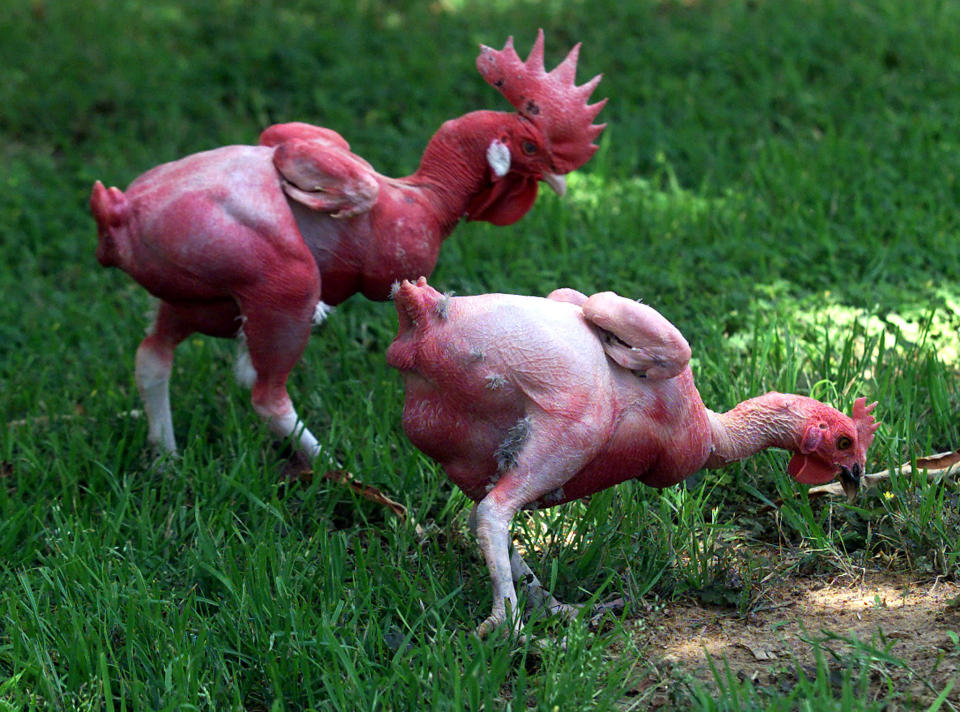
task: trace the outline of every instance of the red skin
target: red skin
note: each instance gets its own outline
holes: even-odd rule
[[[715,413],[704,407],[689,367],[690,349],[678,330],[652,308],[607,292],[587,297],[572,290],[556,290],[548,299],[499,294],[452,298],[440,294],[422,280],[402,283],[395,296],[400,332],[387,351],[387,363],[403,372],[407,390],[402,424],[412,443],[443,466],[450,479],[477,503],[471,518],[494,583],[494,611],[480,628],[481,635],[505,620],[505,600],[516,610],[517,598],[511,579],[529,579],[532,574],[519,557],[509,555],[508,522],[519,509],[547,507],[583,497],[632,478],[655,487],[669,487],[704,467],[719,467],[771,446],[795,452],[787,471],[801,483],[822,483],[845,471],[845,488],[859,478],[876,425],[861,399],[855,405],[853,418],[805,396],[771,393],[746,401],[726,413]],[[549,597],[551,610],[564,610],[564,605]]]
[[[598,148],[594,142],[605,126],[591,123],[607,101],[586,104],[601,76],[576,86],[577,44],[553,71],[544,71],[542,29],[525,63],[520,61],[510,38],[502,51],[483,46],[476,64],[482,76],[514,105],[518,113],[478,111],[444,123],[429,142],[416,173],[399,180],[380,175],[333,130],[301,123],[278,124],[264,131],[257,146],[226,146],[154,168],[133,181],[125,193],[96,182],[89,202],[100,235],[96,258],[105,266],[119,266],[161,301],[154,327],[138,348],[135,374],[147,416],[150,441],[167,451],[175,451],[168,387],[174,347],[194,331],[221,337],[242,335],[247,352],[238,359],[238,376],[251,383],[253,406],[279,437],[297,436],[301,450],[312,456],[319,452],[319,443],[300,422],[286,391],[287,376],[304,350],[312,324],[325,318],[328,309],[358,292],[376,301],[388,298],[392,283],[432,273],[441,244],[462,217],[505,226],[518,220],[533,206],[541,179],[562,195],[566,186],[561,176],[585,164]]]
[[[310,209],[283,193],[281,176],[274,165],[275,146],[229,146],[196,154],[154,168],[137,178],[118,199],[125,200],[127,220],[114,228],[100,217],[111,200],[96,188],[91,203],[101,229],[98,258],[105,266],[119,266],[161,300],[203,302],[221,299],[239,300],[245,291],[266,287],[268,300],[274,290],[289,291],[271,282],[298,282],[298,292],[313,296],[319,292],[325,304],[336,305],[358,291],[375,300],[387,299],[392,282],[431,273],[441,244],[462,217],[497,220],[499,225],[516,221],[531,207],[537,191],[536,181],[550,171],[547,159],[530,160],[516,151],[510,176],[494,181],[482,153],[491,140],[505,135],[516,136],[513,144],[528,138],[535,130],[514,113],[476,112],[446,124],[435,136],[418,171],[406,179],[391,179],[368,168],[368,175],[379,187],[377,202],[358,215],[338,219],[328,211]],[[317,143],[312,159],[334,177],[347,160],[363,161],[343,149],[333,153],[328,145]],[[330,130],[301,124],[287,124],[269,128],[262,139],[310,139],[312,133],[330,136]],[[468,202],[492,190],[500,181],[510,186],[498,204],[477,215],[467,215]],[[459,149],[473,153],[452,158],[446,153]],[[236,332],[234,323],[216,329]]]
[[[137,380],[146,401],[152,441],[173,451],[172,426],[163,426],[162,406],[151,406],[145,382],[168,379],[174,346],[193,332],[232,338],[242,327],[255,373],[253,404],[280,436],[289,435],[295,414],[286,390],[286,378],[306,346],[318,301],[333,306],[358,292],[373,300],[385,300],[394,282],[432,272],[441,244],[462,217],[508,224],[521,218],[534,203],[540,178],[556,180],[546,142],[535,125],[516,114],[480,110],[445,123],[430,141],[418,170],[406,179],[394,179],[378,174],[332,130],[297,123],[274,126],[263,133],[260,146],[229,146],[195,154],[143,173],[123,192],[95,184],[90,205],[99,226],[98,260],[106,266],[119,266],[161,301],[156,324],[139,349]],[[487,148],[495,139],[510,149],[509,173],[497,177],[488,163]],[[302,447],[316,455],[315,440]]]
[[[550,506],[583,497],[632,478],[661,487],[677,483],[704,465],[711,451],[708,417],[687,366],[676,378],[642,380],[629,370],[610,367],[599,337],[579,306],[551,299],[498,294],[449,299],[446,320],[436,317],[436,303],[444,298],[431,287],[406,284],[397,297],[401,333],[387,351],[388,363],[405,372],[406,398],[402,425],[415,446],[442,464],[453,482],[475,501],[483,500],[499,469],[495,452],[519,418],[528,417],[532,422],[530,438],[549,441],[544,461],[562,460],[563,466],[538,468],[537,475],[547,482],[546,492],[562,486],[562,496],[541,500],[543,485],[536,486],[537,495],[521,505],[528,507]],[[406,307],[413,302],[422,313],[415,327]],[[489,387],[496,375],[506,380],[498,389]]]
[[[501,294],[446,298],[421,279],[416,285],[405,282],[395,296],[400,322],[399,334],[387,351],[387,362],[404,373],[406,390],[403,424],[410,441],[445,467],[452,480],[475,502],[486,497],[485,487],[506,469],[499,467],[495,453],[519,419],[530,418],[531,428],[523,449],[538,440],[549,441],[547,460],[563,460],[563,467],[538,469],[536,476],[554,487],[562,486],[563,496],[544,502],[535,498],[521,505],[550,506],[583,497],[632,478],[655,487],[672,486],[704,467],[719,467],[769,446],[785,447],[808,461],[800,481],[811,484],[832,480],[842,468],[864,463],[865,449],[856,447],[858,435],[855,421],[829,406],[803,396],[772,393],[744,402],[726,414],[716,414],[705,407],[693,382],[687,343],[673,325],[651,308],[606,292],[575,301],[560,289],[547,299]],[[614,362],[628,346],[621,340],[605,345],[611,331],[639,347],[631,350],[633,371]],[[831,447],[840,434],[852,440],[845,453]],[[803,442],[815,434],[818,438],[805,449]],[[796,476],[801,461],[789,469]]]

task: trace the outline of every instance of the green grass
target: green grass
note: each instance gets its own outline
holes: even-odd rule
[[[524,53],[542,25],[550,64],[581,39],[580,79],[605,72],[597,95],[610,97],[601,151],[570,180],[567,200],[543,193],[530,215],[511,228],[463,223],[445,245],[431,283],[460,294],[496,291],[543,295],[558,285],[641,297],[676,323],[692,344],[697,383],[707,405],[720,410],[771,388],[812,394],[847,409],[858,394],[880,401],[881,429],[867,463],[872,471],[960,444],[960,181],[960,5],[947,1],[517,2],[140,2],[11,0],[0,19],[0,295],[0,494],[0,709],[645,709],[628,682],[650,665],[622,622],[595,634],[583,623],[533,622],[533,635],[566,642],[566,648],[471,635],[490,607],[487,574],[463,521],[468,501],[405,439],[399,425],[403,385],[382,358],[397,326],[392,306],[351,299],[311,342],[290,386],[300,411],[348,470],[397,497],[426,529],[426,537],[327,481],[285,486],[277,482],[281,459],[230,373],[233,345],[195,337],[178,348],[172,394],[181,459],[155,464],[146,450],[144,422],[124,415],[138,406],[131,361],[151,304],[123,273],[99,269],[86,199],[94,179],[122,186],[152,165],[219,144],[251,141],[272,121],[305,120],[335,128],[383,173],[411,173],[433,129],[470,109],[507,107],[473,70],[477,42],[498,45],[511,33]],[[739,590],[726,582],[734,550],[781,542],[817,572],[884,563],[919,580],[960,580],[958,485],[901,476],[850,506],[795,497],[782,453],[767,453],[706,477],[704,488],[661,493],[632,483],[567,508],[519,517],[515,529],[538,573],[567,601],[620,593],[636,601],[692,596],[745,611],[754,585],[777,564],[753,561]],[[892,684],[872,703],[860,701],[863,685],[889,680],[890,653],[868,642],[854,649],[843,680],[832,680],[826,666],[802,670],[786,701],[727,674],[718,660],[715,686],[679,685],[671,702],[677,709],[879,709],[911,700]],[[778,521],[755,513],[764,500],[786,499]]]

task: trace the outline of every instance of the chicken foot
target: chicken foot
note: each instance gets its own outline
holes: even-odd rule
[[[484,638],[497,627],[506,622],[509,614],[512,620],[512,631],[517,635],[522,625],[515,586],[523,586],[526,594],[526,613],[542,609],[552,616],[559,616],[573,622],[585,604],[570,604],[559,601],[542,583],[522,557],[507,533],[507,544],[509,551],[509,580],[513,585],[504,585],[505,576],[501,576],[499,587],[495,578],[493,612],[477,629],[478,636]],[[621,597],[611,601],[595,605],[591,608],[590,626],[596,626],[608,612],[621,612],[626,604]],[[484,536],[479,529],[477,519],[479,503],[472,508],[468,520],[470,531],[480,541],[486,557],[485,542],[492,542],[490,537]],[[497,561],[490,570],[505,574],[501,561]],[[493,537],[498,540],[503,537]]]
[[[551,616],[556,615],[562,616],[569,621],[573,621],[586,604],[564,603],[555,598],[541,583],[536,575],[525,562],[516,549],[516,545],[511,545],[511,570],[515,584],[523,584],[527,592],[526,607],[528,612],[539,609],[546,610]],[[622,598],[617,598],[610,601],[594,604],[591,608],[588,623],[591,627],[596,627],[607,613],[618,613],[624,611],[626,601]]]

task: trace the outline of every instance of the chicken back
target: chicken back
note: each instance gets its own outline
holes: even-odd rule
[[[672,485],[703,466],[711,450],[707,415],[688,368],[689,348],[676,328],[652,309],[609,293],[592,297],[581,307],[562,293],[549,298],[496,294],[457,298],[442,295],[422,281],[402,284],[395,296],[401,331],[387,353],[388,363],[404,372],[407,393],[402,425],[409,438],[420,449],[443,465],[453,482],[475,501],[483,499],[504,476],[514,478],[527,495],[522,507],[535,508],[577,499],[632,478],[660,487]],[[635,322],[621,326],[656,342],[659,351],[645,360],[618,336],[586,318],[593,308],[623,308],[624,301],[636,308]],[[632,358],[633,369],[620,367],[609,359]],[[655,377],[664,371],[676,377]]]

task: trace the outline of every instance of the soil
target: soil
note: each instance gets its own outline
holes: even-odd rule
[[[693,679],[713,690],[719,689],[707,653],[722,676],[725,663],[738,681],[750,680],[755,688],[775,695],[789,693],[801,673],[810,681],[817,676],[817,648],[829,670],[830,683],[840,689],[845,666],[858,681],[865,661],[868,666],[868,700],[886,700],[886,709],[927,709],[952,679],[954,687],[940,709],[960,709],[960,646],[952,635],[960,634],[960,584],[936,579],[921,582],[891,573],[861,573],[855,576],[787,578],[770,585],[748,615],[740,615],[736,609],[713,607],[686,600],[650,607],[626,623],[651,666],[630,692],[642,709],[673,710],[684,696],[670,693]]]

